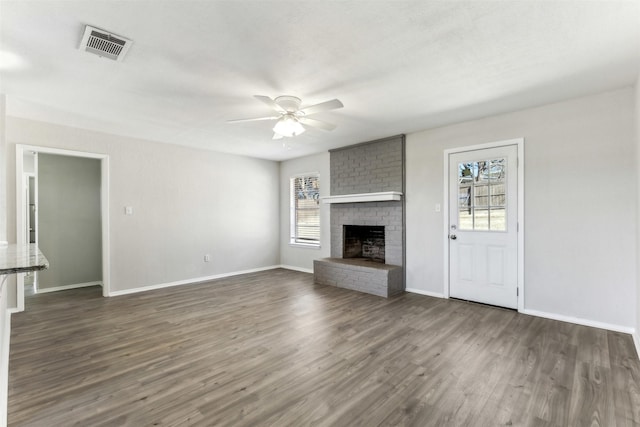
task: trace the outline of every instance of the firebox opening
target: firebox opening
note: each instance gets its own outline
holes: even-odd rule
[[[385,263],[385,226],[369,226],[343,225],[343,232],[344,239],[343,246],[343,258],[365,258],[376,262]]]

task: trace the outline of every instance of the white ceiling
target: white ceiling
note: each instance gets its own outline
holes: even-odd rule
[[[6,93],[8,114],[115,134],[276,160],[283,160],[382,137],[411,132],[543,104],[633,84],[640,69],[640,1],[151,1],[1,1],[0,9],[1,92]],[[274,97],[285,94],[301,97],[305,106],[338,97],[346,107],[313,116],[338,125],[333,132],[311,129],[299,137],[287,139],[290,148],[271,140],[273,121],[227,124],[226,120],[271,115],[268,107],[251,96],[258,94]],[[134,40],[124,62],[110,61],[77,49],[86,23]]]

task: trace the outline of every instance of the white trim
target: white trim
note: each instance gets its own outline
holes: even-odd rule
[[[2,350],[0,356],[0,426],[7,426],[8,406],[8,388],[9,366],[10,341],[11,329],[11,314],[8,310],[5,314],[4,330],[2,332]],[[3,296],[8,295],[5,291]]]
[[[166,288],[169,287],[178,286],[201,283],[218,279],[223,278],[269,270],[280,268],[280,264],[264,267],[232,272],[202,277],[188,279],[139,287],[115,291],[111,291],[107,296],[111,297],[137,293]]]
[[[321,249],[321,246],[318,242],[317,244],[313,243],[303,243],[290,241],[289,246],[294,247],[312,249]]]
[[[16,189],[16,244],[21,245],[26,245],[24,231],[26,227],[24,223],[25,218],[24,181],[24,149],[22,145],[16,144],[16,165],[15,169]],[[9,309],[10,313],[24,311],[24,273],[20,273],[16,275],[16,307]]]
[[[321,197],[323,204],[344,203],[376,202],[381,201],[398,201],[402,199],[403,192],[388,191],[386,192],[382,192],[364,193],[341,195]]]
[[[419,294],[421,295],[439,298],[445,298],[445,296],[441,293],[434,292],[430,291],[427,291],[415,288],[405,288],[405,291],[411,293]]]
[[[97,286],[102,286],[102,281],[92,281],[94,282],[89,282],[74,284],[58,286],[57,287],[41,288],[36,291],[37,294],[54,292],[67,290],[86,287]]]
[[[555,320],[576,324],[586,326],[598,328],[612,331],[630,334],[635,334],[635,330],[633,327],[629,327],[590,320],[551,313],[528,309],[524,309],[519,312],[523,314],[545,318]]]
[[[444,196],[443,211],[443,242],[444,263],[443,267],[444,273],[443,294],[444,298],[450,298],[449,287],[449,232],[448,228],[449,214],[449,156],[456,153],[508,146],[516,145],[517,149],[518,165],[518,186],[517,190],[518,194],[518,200],[517,204],[518,208],[517,217],[518,225],[517,242],[518,248],[517,263],[518,271],[517,286],[519,290],[518,297],[517,308],[519,312],[523,312],[525,304],[524,257],[524,232],[525,228],[524,215],[524,138],[512,139],[449,149],[444,150],[443,187]]]
[[[102,229],[102,279],[103,297],[108,296],[110,288],[110,218],[109,214],[110,210],[110,159],[108,155],[101,159],[101,195],[102,219],[101,223]]]
[[[24,230],[24,208],[23,167],[24,151],[33,151],[37,153],[53,154],[76,157],[99,159],[101,167],[101,213],[102,235],[102,276],[103,296],[108,296],[110,287],[110,250],[109,205],[109,155],[105,154],[28,145],[16,144],[16,237],[17,244],[24,244],[25,236],[20,230]],[[17,307],[10,311],[15,312],[24,311],[24,274],[17,274]]]
[[[443,180],[444,195],[443,202],[443,213],[442,217],[443,221],[442,225],[443,235],[443,258],[444,262],[443,269],[443,277],[444,281],[443,286],[443,294],[444,298],[450,298],[449,287],[449,275],[450,271],[449,266],[449,202],[450,195],[449,188],[449,150],[444,150],[444,157]]]
[[[294,194],[295,186],[295,180],[299,178],[315,177],[320,184],[321,182],[321,176],[319,172],[311,172],[307,173],[293,175],[289,177],[289,244],[304,247],[302,246],[320,247],[320,240],[322,232],[321,224],[318,229],[318,240],[311,242],[297,242],[296,225],[297,225],[296,202],[296,195]],[[321,218],[321,209],[319,203],[317,210],[320,223],[322,223]]]
[[[518,286],[519,290],[518,297],[518,310],[521,311],[525,309],[525,283],[524,268],[525,264],[524,239],[525,226],[524,207],[525,194],[524,193],[524,170],[525,166],[524,155],[524,137],[516,141],[517,149],[518,193],[518,203],[517,201],[518,217],[517,219],[518,223],[518,257],[517,261],[518,275]]]
[[[638,331],[636,330],[632,335],[635,346],[638,359],[640,359],[640,331]]]
[[[289,178],[290,180],[294,178],[305,177],[317,175],[319,178],[320,176],[320,172],[318,171],[311,171],[313,172],[301,173],[297,173],[292,175],[291,174]]]
[[[304,268],[295,266],[287,265],[280,265],[279,267],[284,269],[296,271],[300,272],[313,274],[313,269]]]
[[[102,159],[109,156],[107,154],[79,151],[75,150],[71,150],[49,147],[27,145],[23,144],[16,144],[16,147],[20,147],[24,151],[33,151],[39,153],[54,154],[67,156],[89,158],[98,159]]]

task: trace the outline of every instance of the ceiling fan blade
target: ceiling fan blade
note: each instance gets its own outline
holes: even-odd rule
[[[334,109],[342,108],[344,106],[340,100],[336,99],[335,99],[306,107],[301,110],[300,111],[306,115],[316,114],[317,113]]]
[[[275,140],[283,139],[283,136],[279,134],[275,133],[274,132],[272,139]]]
[[[255,98],[261,101],[269,106],[274,110],[280,113],[286,113],[286,110],[276,103],[274,100],[267,96],[255,95],[254,96]]]
[[[322,121],[305,117],[301,117],[297,120],[302,124],[321,129],[328,131],[330,131],[336,128],[336,125]]]
[[[279,116],[271,116],[269,117],[250,118],[244,119],[228,120],[227,123],[232,123],[247,122],[256,121],[277,120],[281,117]]]

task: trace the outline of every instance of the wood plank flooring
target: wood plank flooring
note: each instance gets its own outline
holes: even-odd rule
[[[9,391],[9,426],[342,426],[640,426],[640,363],[629,335],[518,314],[512,311],[406,293],[391,300],[328,286],[314,285],[310,274],[282,270],[275,270],[210,282],[104,299],[98,287],[29,296],[26,311],[12,316]]]

